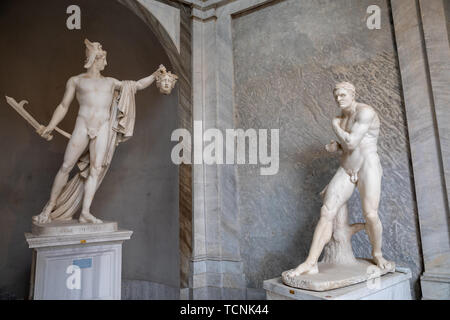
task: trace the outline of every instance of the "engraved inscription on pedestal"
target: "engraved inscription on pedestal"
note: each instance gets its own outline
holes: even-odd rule
[[[50,223],[41,224],[35,223],[32,224],[32,234],[38,236],[59,236],[81,234],[86,234],[114,232],[118,230],[117,222],[105,222],[97,224],[87,223],[80,223],[76,220],[69,220],[67,221],[54,221]]]

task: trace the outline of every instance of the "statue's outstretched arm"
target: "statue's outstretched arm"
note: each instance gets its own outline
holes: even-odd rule
[[[165,71],[165,67],[162,65],[160,65],[158,69],[153,73],[149,76],[139,80],[136,84],[136,89],[138,90],[142,90],[148,87],[156,80],[156,76],[158,73],[162,73],[162,69],[163,70]]]
[[[69,107],[75,95],[76,85],[76,80],[74,76],[67,81],[66,88],[64,96],[60,104],[59,104],[54,112],[51,120],[41,135],[45,136],[46,135],[51,133],[59,123],[60,123],[67,113]]]
[[[361,110],[358,115],[356,121],[353,126],[350,133],[343,130],[340,126],[340,118],[335,118],[333,121],[333,128],[339,140],[342,145],[347,147],[347,149],[352,150],[356,148],[359,144],[365,135],[368,131],[372,122],[374,116],[374,112],[370,110],[366,109],[367,110]]]

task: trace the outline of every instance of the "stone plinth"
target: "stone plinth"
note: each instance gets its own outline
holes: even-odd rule
[[[377,278],[342,288],[318,292],[294,288],[288,286],[282,283],[281,277],[276,278],[264,281],[264,289],[266,290],[267,300],[411,300],[411,291],[410,287],[411,271],[406,268],[401,268],[397,267],[395,273],[389,273]]]
[[[85,223],[80,223],[76,220],[70,220],[66,221],[55,221],[46,224],[42,224],[32,223],[32,234],[38,236],[56,236],[89,234],[98,233],[114,232],[118,230],[117,222],[109,222],[105,221],[99,224]]]
[[[318,263],[319,273],[311,275],[304,274],[294,277],[287,277],[288,270],[282,273],[282,279],[283,283],[291,287],[308,290],[317,291],[325,291],[344,287],[366,281],[385,274],[389,272],[395,272],[395,266],[390,269],[381,269],[369,261],[361,259],[357,259],[357,263],[349,265],[339,265],[327,263]]]
[[[122,245],[123,241],[131,239],[132,231],[124,230],[117,230],[117,222],[108,222],[100,224],[82,224],[72,221],[70,222],[56,222],[46,225],[34,225],[32,231],[38,234],[28,233],[24,234],[29,246],[33,251],[33,255],[30,286],[30,299],[39,300],[87,300],[96,299],[119,300],[121,296],[121,273]]]

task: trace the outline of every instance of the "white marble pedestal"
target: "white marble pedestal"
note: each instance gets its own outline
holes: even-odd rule
[[[30,287],[30,299],[39,300],[87,300],[94,299],[119,300],[121,296],[121,278],[122,242],[130,239],[132,231],[124,230],[117,230],[117,224],[113,222],[105,225],[80,224],[76,222],[65,222],[58,225],[52,224],[46,232],[37,226],[33,226],[34,234],[30,233],[25,234],[29,247],[33,249],[33,254]]]
[[[384,275],[379,278],[337,289],[319,292],[300,289],[287,286],[283,284],[280,277],[264,281],[264,288],[266,291],[266,296],[267,300],[411,300],[411,291],[410,286],[411,272],[409,269],[396,267],[396,272]]]

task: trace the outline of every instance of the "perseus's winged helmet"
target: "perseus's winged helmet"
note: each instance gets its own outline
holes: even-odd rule
[[[86,61],[84,67],[85,68],[87,69],[91,67],[97,57],[106,56],[106,51],[102,50],[102,45],[98,42],[91,42],[87,39],[85,39],[84,42],[86,46]]]

